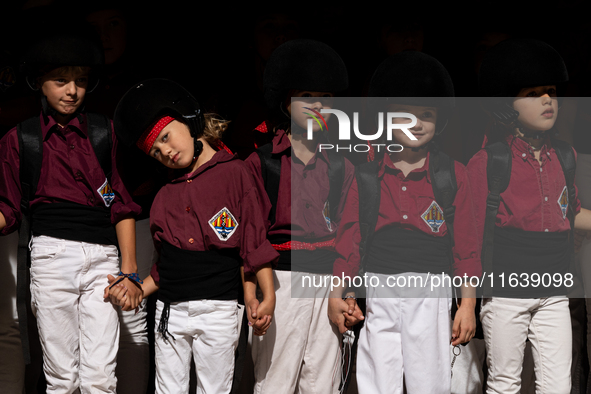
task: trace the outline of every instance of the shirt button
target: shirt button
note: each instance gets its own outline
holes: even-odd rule
[[[546,201],[548,201],[548,197],[546,195],[545,200]]]
[[[78,171],[75,173],[76,177],[82,177],[82,173],[79,171]]]
[[[192,238],[191,238],[187,241],[191,244],[195,243],[194,242],[194,239]]]
[[[89,200],[90,203],[94,203],[94,197],[90,197]]]
[[[305,206],[307,207],[305,208],[310,208],[310,204],[308,203],[307,202]]]
[[[403,215],[403,219],[406,219],[404,220],[408,219],[408,216],[407,215]]]
[[[190,207],[186,207],[186,212],[190,212],[191,208]]]
[[[550,152],[547,152],[547,155],[550,156]]]
[[[307,173],[304,173],[303,176],[303,178],[307,178]]]
[[[547,229],[544,230],[545,232],[549,232],[549,230]]]
[[[403,186],[402,189],[402,191],[406,191],[407,190],[406,186]]]
[[[542,170],[544,169],[540,167],[540,172],[544,171]]]
[[[70,149],[73,149],[71,150],[75,149],[75,147],[72,143],[72,145],[70,145]]]
[[[522,157],[526,157],[526,153],[524,153],[523,152]]]

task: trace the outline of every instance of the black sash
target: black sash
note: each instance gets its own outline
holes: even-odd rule
[[[393,226],[386,226],[375,233],[369,247],[364,271],[382,274],[393,275],[408,272],[439,274],[443,272],[450,274],[450,260],[449,241],[444,237],[436,237],[421,231],[416,231]]]
[[[220,300],[230,300],[239,298],[241,280],[239,267],[241,260],[237,252],[233,250],[187,251],[163,242],[158,267],[158,272],[160,277],[158,298],[165,303],[203,299]]]
[[[536,232],[507,228],[495,227],[494,240],[493,268],[494,270],[493,295],[499,297],[528,298],[540,298],[566,294],[564,283],[565,275],[568,271],[570,261],[568,232]],[[562,279],[562,285],[556,286],[558,282],[553,280],[555,274],[559,274]],[[532,276],[541,280],[536,287],[532,280]],[[511,276],[520,280],[510,281]],[[504,281],[500,275],[504,277]]]
[[[159,284],[158,299],[164,303],[163,309],[158,330],[166,341],[169,334],[174,339],[167,329],[171,302],[178,302],[203,299],[218,300],[227,300],[238,299],[241,287],[240,271],[239,269],[241,260],[237,252],[233,250],[187,251],[163,242],[160,254],[160,261],[158,266]]]
[[[312,251],[306,250],[296,250],[278,251],[280,256],[277,265],[275,269],[282,271],[292,271],[322,274],[332,274],[334,261],[337,259],[338,255],[334,250],[321,249],[317,249]],[[271,244],[282,244],[291,241],[296,241],[312,243],[320,242],[318,239],[307,239],[293,238],[288,235],[277,235],[269,238]]]
[[[118,245],[115,227],[111,222],[111,216],[110,209],[106,207],[92,207],[74,203],[48,203],[36,205],[32,213],[32,231],[33,235],[43,235],[70,240],[97,244]]]
[[[304,250],[279,251],[280,258],[277,265],[276,270],[287,271],[294,271],[321,274],[332,274],[334,261],[337,259],[338,255],[334,250],[317,249],[312,251]]]

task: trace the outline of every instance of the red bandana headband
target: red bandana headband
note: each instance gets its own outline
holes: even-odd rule
[[[136,143],[137,147],[143,151],[144,153],[149,154],[152,147],[158,136],[162,130],[164,128],[175,119],[169,116],[164,116],[157,121],[151,128],[149,127],[140,137]]]

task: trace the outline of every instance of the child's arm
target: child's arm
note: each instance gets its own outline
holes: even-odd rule
[[[122,310],[126,311],[134,309],[130,307],[130,303],[126,295],[128,291],[127,287],[120,283],[113,286],[117,279],[117,278],[111,275],[108,275],[109,286],[105,287],[104,298],[109,298],[111,303],[122,307]],[[145,297],[150,295],[157,291],[160,288],[151,275],[150,275],[144,279],[141,285],[142,290]]]
[[[344,333],[354,325],[365,319],[356,301],[354,292],[349,292],[345,295],[349,298],[345,300],[342,299],[345,288],[341,286],[339,287],[335,287],[331,292],[328,302],[328,315],[331,322],[338,327],[340,333]]]
[[[342,299],[344,293],[346,289],[345,284],[346,284],[345,277],[353,278],[358,275],[359,271],[361,258],[359,249],[361,241],[359,218],[359,195],[357,181],[353,179],[346,197],[341,199],[345,201],[340,223],[337,231],[335,245],[335,250],[339,255],[333,265],[333,274],[336,278],[343,279],[339,281],[340,286],[332,288],[329,296],[328,305],[328,315],[332,323],[336,325],[342,334],[351,327],[364,319],[363,315],[357,304],[356,299],[352,298]],[[350,291],[345,295],[350,296],[355,296],[355,291]]]
[[[575,229],[585,231],[591,231],[591,210],[585,209],[586,208],[581,208],[579,212],[575,215]]]
[[[270,324],[271,320],[271,316],[263,316],[262,318],[258,318],[258,312],[259,302],[256,296],[257,281],[255,276],[250,275],[247,279],[244,274],[244,267],[241,265],[241,274],[244,292],[244,296],[247,318],[249,322],[249,326],[253,326],[253,334],[259,336],[265,334]]]
[[[6,220],[3,214],[0,211],[0,233],[2,230],[6,225]]]
[[[257,306],[256,310],[251,311],[251,316],[257,319],[257,323],[255,325],[255,331],[260,332],[260,336],[266,334],[273,318],[273,314],[275,311],[275,286],[273,283],[273,268],[271,268],[271,264],[263,264],[256,273],[256,277],[255,288],[257,283],[263,294],[263,301],[259,304]]]
[[[475,334],[476,330],[475,306],[476,304],[476,290],[469,283],[465,283],[461,290],[461,302],[456,313],[452,330],[452,340],[451,344],[454,346],[470,341]]]
[[[131,218],[120,220],[116,225],[116,229],[117,237],[121,254],[121,272],[126,274],[137,273],[135,226],[135,219]],[[126,278],[120,283],[127,288],[127,292],[126,297],[129,303],[129,310],[134,309],[139,305],[143,298],[142,290],[135,285],[130,279]]]

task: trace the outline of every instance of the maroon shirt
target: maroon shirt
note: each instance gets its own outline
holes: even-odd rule
[[[276,221],[271,226],[268,233],[270,237],[276,235],[287,235],[299,240],[308,239],[312,242],[335,237],[337,228],[340,222],[346,196],[354,177],[354,166],[345,158],[345,175],[342,187],[340,203],[335,216],[331,218],[331,228],[329,229],[323,214],[324,207],[329,195],[328,158],[326,151],[316,152],[309,162],[305,165],[292,153],[290,157],[286,154],[291,148],[291,143],[285,131],[279,130],[273,139],[273,154],[281,154],[281,173],[276,212]],[[266,194],[263,184],[260,159],[256,152],[247,157],[246,163],[259,180],[262,192]],[[268,200],[262,204],[269,204]]]
[[[266,220],[269,211],[262,209],[260,187],[245,163],[221,149],[206,163],[200,166],[195,172],[184,175],[163,186],[156,196],[150,212],[150,225],[157,251],[163,241],[178,248],[191,251],[204,251],[228,249],[237,249],[243,261],[245,274],[254,274],[262,265],[275,262],[279,256],[266,237]],[[151,274],[155,281],[159,281],[157,265],[153,266]],[[228,232],[225,239],[222,232]]]
[[[31,207],[46,203],[70,202],[93,207],[106,207],[110,203],[105,201],[100,193],[107,179],[98,161],[88,137],[86,116],[82,114],[74,118],[62,129],[50,115],[46,123],[42,114],[40,118],[43,140],[43,156],[41,172],[36,193],[31,202]],[[21,219],[20,205],[21,197],[21,187],[19,175],[19,149],[17,129],[13,128],[0,141],[0,210],[6,219],[7,226],[1,231],[0,235],[6,235],[18,229]],[[117,147],[117,141],[113,132],[112,161],[112,175],[109,181],[115,195],[113,200],[110,204],[111,222],[115,224],[128,217],[134,217],[140,213],[140,207],[134,203],[124,186],[117,171],[115,154]]]
[[[379,213],[375,231],[392,225],[411,230],[421,231],[434,237],[443,237],[448,233],[445,221],[435,230],[422,218],[435,201],[429,173],[429,154],[422,167],[412,171],[405,177],[401,170],[395,167],[387,153],[381,163],[378,175],[381,189]],[[475,213],[472,205],[470,188],[465,167],[460,162],[455,162],[457,192],[454,202],[456,208],[454,223],[454,236],[455,244],[453,249],[454,265],[454,276],[480,276],[481,272],[479,240],[476,235]],[[345,275],[352,277],[358,275],[360,263],[359,245],[361,240],[359,221],[359,195],[357,182],[354,180],[346,200],[342,222],[337,235],[336,250],[340,256],[335,262],[333,273],[338,276]]]
[[[540,151],[541,165],[535,158],[533,150],[528,143],[511,135],[507,138],[512,154],[512,165],[510,182],[506,191],[501,194],[501,200],[496,219],[496,226],[538,232],[563,232],[570,231],[570,223],[566,214],[569,205],[561,207],[562,196],[568,196],[563,170],[554,150],[548,140]],[[467,167],[471,185],[476,213],[479,240],[483,239],[486,210],[486,201],[488,193],[487,174],[487,154],[485,149],[481,149],[470,161]],[[576,201],[567,204],[574,204],[575,212],[580,212],[580,202],[577,196]]]

